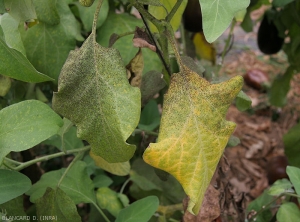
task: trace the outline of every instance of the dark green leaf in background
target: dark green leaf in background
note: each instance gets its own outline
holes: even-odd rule
[[[45,193],[41,198],[36,201],[37,214],[37,218],[43,218],[43,216],[47,216],[47,219],[44,221],[53,221],[74,222],[81,222],[81,218],[78,213],[77,210],[76,206],[72,200],[69,198],[65,192],[59,188],[57,188],[54,190],[48,187]]]
[[[38,20],[43,23],[45,23],[49,25],[56,25],[60,23],[60,16],[57,10],[56,5],[57,0],[32,0],[35,7],[36,12]],[[60,1],[62,0],[58,0]]]
[[[96,11],[97,4],[94,4],[90,7],[85,7],[78,3],[76,3],[77,8],[78,7],[80,18],[83,24],[83,27],[86,32],[90,32],[92,29],[93,20],[95,11]],[[109,8],[108,0],[104,0],[102,4],[101,8],[97,22],[97,28],[98,28],[103,24],[106,19],[108,14]]]
[[[237,96],[236,99],[236,107],[237,107],[239,111],[244,111],[250,108],[252,103],[251,99],[242,91],[240,91]]]
[[[279,222],[295,222],[299,221],[300,215],[300,211],[298,207],[295,203],[289,202],[285,203],[283,203],[278,210],[276,217]]]
[[[0,22],[5,38],[4,38],[6,43],[9,47],[14,49],[20,52],[24,55],[26,56],[25,48],[24,47],[21,37],[19,29],[18,30],[20,22],[14,19],[10,14],[6,13],[5,14],[1,16]]]
[[[246,32],[252,32],[253,28],[253,24],[252,20],[250,16],[250,12],[252,12],[248,9],[243,21],[241,24],[241,28]]]
[[[142,105],[143,105],[147,104],[149,100],[153,98],[153,96],[166,86],[166,84],[163,78],[163,74],[161,72],[155,71],[154,70],[146,73],[142,76],[141,90],[142,100]]]
[[[128,207],[120,211],[120,212],[117,217],[116,222],[147,222],[153,216],[159,205],[159,201],[157,197],[155,196],[151,196],[144,198],[133,203]]]
[[[97,30],[97,41],[100,45],[104,46],[108,46],[110,37],[114,33],[119,34],[123,34],[127,32],[131,32],[135,30],[136,26],[143,27],[143,22],[135,17],[127,14],[117,14],[113,12],[109,12],[106,20],[102,26]],[[132,43],[133,35],[129,35],[124,37],[123,37],[116,42],[113,46],[113,48],[117,48],[119,50],[125,65],[127,65],[130,61],[136,54],[139,48],[134,48]],[[144,68],[143,73],[147,72],[154,69],[160,71],[162,70],[162,66],[161,62],[155,52],[145,48],[143,48],[142,51],[144,59]]]
[[[97,188],[103,187],[107,187],[111,185],[113,182],[113,181],[110,177],[103,174],[102,174],[95,176],[93,179],[94,186]]]
[[[253,211],[257,212],[261,210],[265,205],[270,203],[273,199],[274,198],[270,195],[269,195],[267,191],[266,191],[258,197],[249,204],[247,208],[247,212]],[[269,222],[272,217],[272,213],[271,213],[270,209],[267,209],[254,216],[253,215],[253,219],[256,221],[263,222]]]
[[[18,172],[10,170],[2,169],[0,169],[0,204],[2,204],[15,198],[21,195],[30,189],[31,185],[31,183],[30,179],[26,176]]]
[[[141,176],[135,172],[136,171],[131,170],[130,175],[130,180],[136,184],[139,187],[143,190],[147,190],[145,191],[151,190],[155,190],[162,191],[162,189],[151,181],[146,178],[147,177]]]
[[[2,163],[3,158],[12,151],[20,151],[28,149],[34,146],[57,133],[59,129],[63,124],[63,122],[59,115],[58,115],[47,105],[39,101],[35,100],[28,100],[10,106],[5,108],[0,111],[0,163]]]
[[[160,123],[160,114],[158,109],[158,105],[155,100],[152,100],[147,103],[147,104],[143,109],[141,114],[140,121],[138,128],[143,130],[152,131],[158,127]]]
[[[273,6],[276,7],[282,7],[296,0],[273,0],[272,3]]]
[[[5,5],[4,4],[4,0],[0,0],[0,13],[2,14],[6,12]]]
[[[290,81],[293,76],[294,72],[294,71],[293,67],[290,66],[283,75],[281,75],[277,76],[275,80],[273,82],[271,88],[269,92],[269,100],[272,105],[279,107],[281,107],[285,105],[287,101],[286,97],[288,92],[290,88]]]
[[[283,136],[283,140],[285,148],[285,155],[287,156],[289,164],[293,166],[300,167],[300,155],[299,157],[300,149],[300,123],[299,123],[293,127]]]
[[[1,204],[0,205],[0,215],[1,213],[1,212],[5,212],[6,216],[6,217],[15,216],[19,216],[20,218],[21,219],[17,221],[20,222],[28,222],[28,220],[21,218],[24,216],[26,216],[26,214],[24,210],[23,201],[23,195],[21,195],[5,203]]]
[[[27,82],[38,82],[49,81],[53,80],[53,79],[37,71],[22,53],[14,49],[8,47],[4,40],[0,37],[0,61],[1,59],[0,68],[0,73],[3,75],[8,76],[15,79]]]
[[[72,199],[75,204],[82,203],[89,203],[96,204],[96,199],[94,191],[94,187],[93,182],[88,175],[86,169],[86,163],[82,161],[77,161],[70,169],[60,185],[60,189],[61,189]],[[47,188],[50,187],[54,189],[57,185],[59,181],[65,170],[65,168],[59,170],[53,171],[43,174],[40,180],[32,186],[32,188],[25,194],[30,195],[30,201],[34,203],[43,196]]]
[[[34,6],[32,0],[4,0],[4,4],[7,11],[13,17],[19,22],[24,22],[31,21],[37,18]]]
[[[132,196],[138,199],[148,196],[150,194],[158,196],[160,200],[162,205],[167,205],[181,203],[186,194],[183,190],[182,186],[179,183],[174,177],[170,175],[166,181],[162,181],[156,174],[153,167],[147,164],[141,159],[136,159],[132,165],[132,170],[136,173],[141,177],[145,177],[143,181],[149,181],[154,184],[159,188],[157,189],[153,190],[142,190],[147,189],[153,185],[144,186],[140,188],[139,186],[142,186],[142,183],[139,183],[134,189],[133,185],[137,185],[135,183],[130,187],[130,191]]]

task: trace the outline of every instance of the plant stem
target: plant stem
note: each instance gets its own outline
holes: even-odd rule
[[[124,183],[121,188],[119,193],[122,194],[126,186],[131,180],[129,177]]]
[[[96,38],[96,34],[97,22],[99,14],[103,1],[104,0],[99,0],[94,16],[92,29],[92,33],[94,33],[94,37]]]
[[[95,203],[93,201],[93,204],[95,207],[105,220],[106,222],[110,222],[110,221],[106,216],[102,210],[103,209],[99,208],[99,206]]]
[[[163,64],[164,67],[167,72],[167,74],[168,75],[164,74],[164,78],[167,84],[168,86],[170,81],[169,79],[169,75],[170,77],[172,73],[171,72],[169,62],[164,56],[161,50],[158,46],[157,42],[153,36],[153,34],[151,32],[147,22],[146,21],[143,14],[139,11],[141,17],[148,33],[148,34],[150,37],[156,48],[157,55],[158,55],[160,59]],[[148,13],[146,10],[145,11]],[[149,14],[152,16],[150,13]]]
[[[284,195],[293,197],[300,198],[300,196],[296,194],[292,193],[283,193]]]
[[[269,206],[273,205],[272,204],[283,196],[283,194],[280,195],[272,200],[272,201],[267,204],[261,207],[263,208],[256,212],[256,213],[253,217],[249,218],[249,221],[253,221],[256,217],[257,215],[261,213],[265,210],[269,208]]]
[[[177,1],[171,10],[171,11],[166,17],[166,21],[169,22],[171,21],[177,11],[181,4],[182,4],[183,0],[177,0]]]
[[[236,21],[234,18],[231,24],[230,31],[227,39],[226,40],[225,48],[224,49],[222,53],[221,62],[222,60],[221,64],[223,64],[224,59],[227,49],[228,51],[229,45],[230,43],[233,35],[233,31],[236,23]]]
[[[65,177],[71,168],[77,161],[78,159],[82,158],[82,154],[85,152],[83,151],[79,153],[78,153],[72,161],[64,172],[59,181],[58,182],[57,187],[59,188],[60,185],[62,181]]]
[[[67,152],[61,152],[45,156],[38,158],[22,163],[18,162],[19,166],[12,168],[13,170],[18,171],[19,171],[25,168],[38,162],[47,161],[47,160],[62,156],[69,154],[77,153],[80,152],[84,152],[90,150],[90,146],[84,146],[86,147],[70,150],[65,151]],[[8,158],[4,159],[7,161]],[[15,162],[17,162],[16,160]]]
[[[156,132],[144,130],[139,129],[135,129],[133,133],[140,134],[144,133],[149,135],[158,136],[158,133]]]
[[[9,158],[5,157],[4,160],[13,164],[18,165],[22,164],[22,163]]]

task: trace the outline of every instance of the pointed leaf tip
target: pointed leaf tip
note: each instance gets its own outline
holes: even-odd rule
[[[53,102],[53,108],[58,112],[73,122],[77,127],[77,136],[87,141],[91,144],[92,151],[96,156],[100,156],[109,162],[126,162],[131,158],[135,151],[135,146],[126,143],[127,138],[131,135],[138,123],[140,114],[141,100],[140,92],[138,88],[130,86],[127,79],[125,67],[118,51],[113,48],[106,48],[99,45],[95,41],[95,33],[92,33],[84,43],[80,49],[71,52],[61,72],[59,79],[58,93],[54,93]]]
[[[230,136],[235,128],[235,123],[224,120],[229,106],[242,87],[243,83],[243,78],[239,76],[218,84],[211,84],[194,72],[184,66],[181,72],[173,75],[169,89],[165,97],[159,136],[158,143],[151,143],[143,155],[144,161],[155,167],[168,172],[174,176],[181,184],[186,193],[190,198],[188,210],[194,214],[198,213],[204,197],[205,192],[209,184],[221,156]]]

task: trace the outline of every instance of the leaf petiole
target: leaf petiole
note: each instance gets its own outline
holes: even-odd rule
[[[72,154],[80,152],[84,152],[90,150],[91,148],[90,146],[86,146],[81,148],[70,150],[65,151],[67,152],[61,152],[45,156],[28,161],[23,163],[16,161],[13,160],[8,158],[4,158],[4,161],[9,162],[20,165],[16,167],[11,167],[7,166],[11,169],[17,171],[19,171],[31,165],[35,164],[39,162],[47,161],[47,160],[62,156],[70,154]],[[8,165],[4,163],[6,166]]]

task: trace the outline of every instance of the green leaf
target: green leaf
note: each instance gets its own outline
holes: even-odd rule
[[[78,7],[80,18],[83,24],[83,27],[86,32],[90,32],[92,29],[93,20],[95,11],[96,11],[97,4],[94,4],[90,7],[85,7],[78,3],[76,3],[77,8]],[[108,14],[109,8],[108,0],[104,0],[102,4],[101,8],[97,22],[97,28],[98,28],[103,24],[106,19]]]
[[[0,37],[0,58],[1,62],[0,67],[0,73],[3,75],[8,76],[15,79],[27,82],[38,82],[49,81],[53,80],[53,79],[37,71],[22,53],[18,51],[7,46],[7,45],[4,40]]]
[[[139,187],[143,190],[149,191],[150,190],[157,190],[161,191],[163,190],[151,181],[145,177],[143,176],[141,176],[134,171],[132,169],[130,172],[130,180],[132,181]]]
[[[100,208],[108,210],[112,215],[116,217],[121,209],[123,208],[122,202],[119,200],[118,195],[116,192],[106,187],[102,187],[98,189],[96,193],[97,199],[97,203],[99,204]]]
[[[93,182],[87,174],[86,169],[86,163],[82,161],[77,161],[71,168],[60,184],[60,188],[72,199],[75,204],[84,203],[89,203],[96,204],[96,199],[94,191],[94,187]],[[30,201],[34,203],[43,196],[48,186],[54,189],[55,189],[61,177],[66,169],[64,168],[59,170],[53,171],[43,174],[40,180],[32,186],[30,190],[25,194],[30,195]]]
[[[96,155],[92,152],[90,152],[90,155],[95,162],[96,166],[97,166],[108,172],[109,172],[115,175],[122,176],[128,175],[130,171],[130,165],[129,161],[124,162],[110,163],[101,157]]]
[[[242,91],[240,91],[237,96],[236,99],[236,107],[237,107],[239,111],[244,111],[250,108],[252,103],[251,99]]]
[[[116,222],[134,222],[149,221],[149,220],[153,215],[158,208],[159,204],[159,199],[155,196],[150,196],[143,199],[137,201],[133,203],[128,207],[120,211],[120,212],[117,217]]]
[[[100,175],[102,174],[95,176],[93,180],[94,186],[97,188],[103,187],[107,187],[111,185],[113,182],[113,180],[109,177],[105,175]]]
[[[58,135],[55,135],[52,137],[43,142],[43,144],[51,145],[54,146],[63,151],[64,150],[69,150],[83,147],[84,145],[81,139],[78,138],[76,134],[77,129],[73,125],[71,121],[65,118],[63,120],[64,124],[61,128],[58,133]]]
[[[284,74],[285,75],[278,75],[273,82],[270,89],[269,94],[269,100],[272,105],[279,107],[281,107],[285,105],[287,101],[286,97],[288,92],[290,88],[290,81],[292,78],[294,74],[294,70],[293,67],[289,66]]]
[[[131,193],[137,200],[144,197],[149,196],[149,194],[153,195],[154,194],[158,196],[161,201],[161,205],[167,205],[181,203],[183,198],[186,196],[182,187],[178,181],[171,175],[169,176],[167,181],[162,181],[156,174],[153,167],[147,164],[140,158],[134,161],[132,165],[132,170],[136,172],[139,177],[143,177],[145,178],[140,180],[145,181],[149,181],[154,184],[158,187],[153,190],[146,192],[137,186],[135,190],[131,189],[135,184],[134,182],[130,189]],[[138,184],[144,187],[141,182]],[[149,185],[145,187],[149,187]]]
[[[231,135],[227,144],[227,146],[231,147],[238,146],[236,145],[240,144],[241,141],[240,140],[238,137]]]
[[[258,197],[249,204],[247,208],[247,214],[252,211],[258,212],[259,211],[266,205],[270,203],[273,199],[273,197],[269,195],[267,191],[266,191]],[[255,217],[255,221],[264,222],[268,222],[271,220],[272,216],[271,210],[267,209],[265,210],[253,217],[253,220]]]
[[[165,19],[168,13],[170,13],[171,10],[177,1],[178,0],[159,0],[159,2],[165,7],[158,7],[153,5],[149,5],[148,9],[149,13],[153,15],[155,18],[160,19]],[[188,1],[187,0],[183,0],[181,4],[173,17],[170,23],[174,31],[175,31],[179,28],[181,21],[181,20],[183,13]],[[151,31],[156,32],[157,32],[157,30],[155,26],[151,23],[149,25]]]
[[[91,145],[93,154],[102,158],[111,163],[124,162],[128,161],[133,155],[135,151],[135,146],[126,143],[127,139],[138,124],[140,113],[140,93],[138,88],[132,87],[128,82],[125,68],[117,50],[112,48],[106,48],[99,45],[95,42],[95,33],[92,33],[84,43],[80,49],[71,52],[66,62],[60,75],[59,81],[58,92],[54,93],[53,102],[53,107],[56,111],[72,121],[77,127],[77,136],[82,139],[88,141]]]
[[[288,222],[286,221],[294,222],[299,221],[300,215],[300,211],[298,207],[295,203],[289,202],[281,205],[276,215],[276,219],[280,222]]]
[[[300,136],[299,138],[300,132],[300,123],[298,123],[298,124],[294,126],[284,135],[283,136],[283,140],[285,148],[285,155],[287,156],[289,164],[293,166],[300,167],[300,157],[299,153],[300,149]]]
[[[289,178],[293,185],[297,194],[299,195],[300,193],[300,169],[296,167],[291,166],[287,166],[287,167],[286,171],[289,177]]]
[[[283,7],[288,4],[295,1],[296,0],[274,0],[273,2],[272,0],[272,5],[275,7]]]
[[[11,48],[15,49],[20,52],[24,55],[26,55],[25,50],[21,37],[20,32],[18,28],[20,23],[7,13],[3,14],[0,19],[0,24],[2,28],[5,37],[5,41],[7,45]]]
[[[56,25],[60,23],[60,18],[56,5],[57,0],[33,0],[33,1],[37,15],[38,20],[43,23],[45,23],[49,25]]]
[[[3,14],[6,12],[5,5],[4,4],[4,0],[0,0],[0,13]]]
[[[15,198],[21,195],[30,189],[31,185],[31,183],[30,179],[26,176],[18,172],[10,170],[2,169],[0,169],[0,204],[2,204]]]
[[[0,205],[0,216],[3,211],[8,220],[9,218],[10,217],[16,216],[20,217],[18,221],[19,222],[28,222],[25,211],[24,212],[23,199],[23,195],[21,195],[7,202]],[[6,220],[2,218],[2,222]]]
[[[246,32],[252,32],[253,28],[253,24],[252,20],[250,16],[250,12],[252,12],[248,9],[246,14],[241,24],[241,28]]]
[[[107,47],[109,43],[110,36],[114,33],[119,34],[123,34],[127,32],[131,32],[135,30],[136,26],[141,27],[143,26],[143,22],[135,17],[125,13],[121,14],[117,14],[114,12],[109,12],[108,16],[104,23],[97,31],[97,42],[101,45]],[[119,50],[122,58],[124,62],[124,65],[127,65],[130,61],[137,53],[138,49],[133,47],[132,38],[133,40],[133,35],[127,35],[118,40],[112,47]],[[156,53],[147,48],[143,48],[142,52],[144,59],[144,67],[143,74],[153,69],[154,66],[156,70],[162,71],[162,64],[159,58]]]
[[[152,100],[147,103],[147,105],[143,108],[140,119],[140,124],[139,122],[138,127],[139,129],[151,131],[155,129],[159,126],[160,122],[160,114],[158,108],[158,106],[155,100]]]
[[[12,17],[16,19],[19,22],[27,22],[33,20],[37,18],[34,6],[32,0],[4,0],[4,4],[6,9]]]
[[[0,75],[0,96],[4,97],[7,94],[11,87],[11,80],[10,78],[6,76]]]
[[[44,196],[37,200],[36,204],[37,212],[37,218],[41,218],[45,217],[46,221],[53,221],[76,222],[81,222],[81,218],[78,213],[77,210],[76,206],[72,200],[67,196],[65,192],[63,192],[59,187],[54,190],[48,187],[44,195]]]
[[[283,193],[288,192],[293,192],[292,185],[290,181],[286,179],[283,179],[275,181],[275,183],[270,187],[268,191],[267,191],[269,195],[276,196],[277,196]]]
[[[39,101],[35,100],[28,100],[10,106],[1,110],[0,113],[0,164],[6,155],[12,151],[16,152],[28,149],[38,144],[48,138],[57,133],[59,129],[63,124],[63,122],[59,115],[58,115],[47,105]]]
[[[81,34],[81,26],[70,9],[66,1],[57,1],[57,2],[56,6],[60,16],[61,22],[61,24],[64,28],[66,35],[70,36],[77,40],[78,41],[84,41],[84,39]]]
[[[119,193],[117,194],[119,199],[124,207],[128,207],[129,206],[129,202],[130,202],[128,197],[125,195],[121,193]]]
[[[237,12],[247,8],[251,0],[238,0],[240,1],[232,0],[221,0],[217,1],[205,0],[199,0],[201,8],[202,14],[203,29],[206,40],[210,43],[214,41],[227,29],[231,22]]]
[[[75,18],[70,10],[64,1],[57,1],[57,8],[58,12],[62,15],[60,19],[60,23],[54,26],[44,23],[40,23],[30,28],[24,32],[23,36],[24,44],[28,58],[38,71],[45,73],[53,78],[57,81],[59,75],[62,67],[66,60],[70,51],[75,48],[76,44],[76,40],[80,39],[78,32],[78,25]]]
[[[172,75],[170,86],[164,97],[164,104],[159,134],[157,143],[151,143],[144,153],[143,158],[146,162],[154,167],[165,171],[171,174],[179,181],[186,193],[190,198],[188,211],[197,215],[200,209],[204,195],[227,143],[236,126],[233,122],[226,121],[225,117],[228,109],[231,103],[243,86],[243,79],[240,75],[231,79],[217,84],[211,84],[194,71],[185,66],[179,57],[179,53],[177,51],[177,60],[180,67],[180,72]],[[177,47],[173,43],[173,48]]]
[[[142,77],[141,89],[142,103],[144,106],[150,99],[154,98],[152,97],[167,85],[163,79],[163,74],[160,72],[152,70],[144,74]]]

